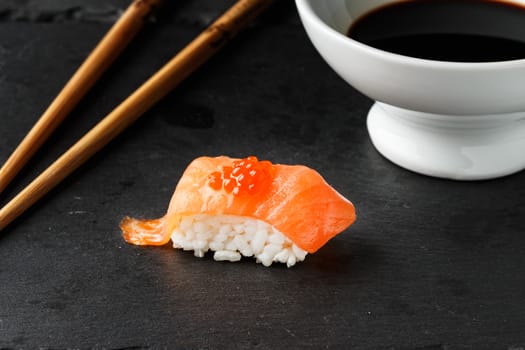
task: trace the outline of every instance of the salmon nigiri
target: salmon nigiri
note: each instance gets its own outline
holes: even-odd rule
[[[222,156],[197,158],[187,167],[176,187],[165,216],[154,220],[140,220],[127,217],[120,223],[125,241],[138,245],[164,245],[171,239],[174,247],[194,251],[195,256],[202,257],[209,250],[214,251],[214,260],[238,261],[243,256],[254,257],[265,266],[269,266],[274,262],[286,263],[288,267],[304,259],[307,253],[314,253],[333,237],[350,226],[356,219],[354,205],[328,184],[318,172],[305,166],[274,164],[268,161],[260,161],[254,156],[238,159]]]

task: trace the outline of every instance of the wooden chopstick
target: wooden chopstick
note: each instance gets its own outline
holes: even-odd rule
[[[14,198],[0,210],[0,232],[4,228],[53,188],[94,154],[102,148],[193,72],[217,51],[243,27],[249,23],[259,14],[269,6],[272,0],[240,0],[228,10],[131,95],[59,158]]]
[[[37,122],[4,164],[0,170],[0,193],[2,192],[56,128],[73,109],[140,30],[143,26],[145,17],[159,4],[160,0],[135,0],[121,16],[67,83]]]

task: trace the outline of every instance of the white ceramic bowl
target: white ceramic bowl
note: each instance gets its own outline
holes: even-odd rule
[[[376,49],[349,38],[345,34],[353,21],[374,8],[394,1],[384,0],[295,0],[303,24],[312,43],[329,65],[346,81],[364,94],[377,101],[369,112],[367,121],[369,133],[373,143],[380,153],[398,165],[426,175],[463,180],[473,180],[493,178],[510,174],[525,169],[525,60],[479,63],[444,62],[414,58],[391,53]],[[509,1],[524,5],[525,1]]]

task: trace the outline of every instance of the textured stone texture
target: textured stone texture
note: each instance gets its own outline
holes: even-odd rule
[[[91,0],[87,1],[83,0],[0,0],[0,21],[7,22],[11,21],[22,22],[68,22],[66,21],[112,23],[126,7],[130,4],[130,0]],[[177,1],[165,0],[161,13],[157,14],[155,18],[161,17],[163,21],[183,23],[189,25],[205,25],[221,14],[223,10],[230,6],[234,2],[226,0],[197,0],[193,1],[185,0]],[[287,0],[275,3],[274,8],[289,8],[293,2]],[[265,17],[283,18],[275,15],[280,11],[273,9],[271,14]],[[286,17],[287,21],[298,23],[297,17]]]
[[[275,9],[246,31],[97,156],[0,235],[0,349],[148,349],[169,348],[192,349],[288,349],[292,348],[367,349],[525,349],[525,234],[525,173],[493,181],[462,183],[429,178],[400,169],[380,156],[373,148],[366,133],[365,116],[372,102],[344,83],[325,64],[307,40],[291,2],[282,0]],[[169,247],[149,248],[129,246],[121,240],[118,224],[122,216],[155,217],[163,215],[175,185],[186,165],[196,156],[223,154],[234,156],[254,155],[277,162],[306,164],[320,171],[332,185],[357,204],[358,222],[292,270],[278,265],[267,269],[249,259],[234,264],[214,262],[211,258],[197,259],[189,252],[175,251]],[[0,162],[4,161],[60,88],[108,28],[111,17],[126,5],[126,1],[2,1],[0,31]],[[227,1],[184,1],[161,13],[157,22],[151,22],[0,199],[4,203],[198,33],[203,26],[223,10]]]

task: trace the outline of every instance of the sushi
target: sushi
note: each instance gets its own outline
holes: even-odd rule
[[[303,260],[308,253],[314,253],[333,237],[348,228],[356,219],[354,205],[328,184],[317,171],[302,165],[283,165],[259,160],[253,156],[242,159],[220,156],[216,157],[199,157],[191,162],[178,182],[165,216],[152,220],[142,220],[125,217],[120,224],[124,239],[129,243],[137,245],[165,245],[171,240],[175,248],[193,251],[195,256],[202,257],[209,251],[213,251],[215,261],[239,261],[242,256],[255,258],[258,263],[269,266],[274,262],[283,263],[290,267]]]

